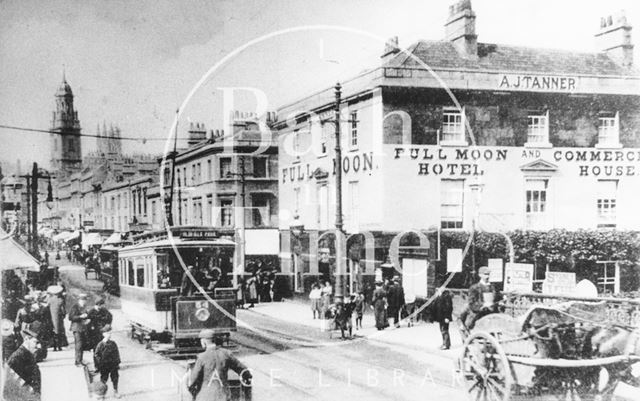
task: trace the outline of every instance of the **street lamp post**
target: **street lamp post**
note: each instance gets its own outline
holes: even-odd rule
[[[336,252],[336,281],[335,302],[342,302],[344,295],[343,281],[344,263],[344,257],[342,254],[344,248],[343,239],[344,241],[343,228],[342,203],[342,165],[341,132],[340,107],[341,99],[341,86],[339,82],[335,85],[335,100],[334,113],[335,133],[336,141],[335,145],[336,161],[336,222],[335,220],[336,232],[335,246]]]
[[[301,238],[304,231],[304,224],[299,220],[299,216],[295,215],[294,219],[290,227],[290,231],[293,236],[295,240],[295,245],[293,251],[293,258],[294,288],[294,292],[302,292],[300,272],[299,260],[299,256],[301,245]]]
[[[240,271],[234,273],[232,278],[234,287],[237,285],[237,274],[244,274],[245,268],[246,251],[245,236],[246,226],[245,222],[246,218],[246,180],[245,161],[244,156],[240,156],[240,173],[227,172],[227,176],[228,178],[233,176],[240,177],[241,191],[240,190],[241,200],[241,215],[239,220],[238,235],[239,250],[238,255],[238,266],[240,267]]]

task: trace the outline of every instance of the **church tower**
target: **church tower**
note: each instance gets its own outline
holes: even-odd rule
[[[70,172],[80,170],[82,161],[80,126],[78,117],[73,105],[73,93],[63,73],[63,80],[55,95],[56,101],[56,109],[53,113],[51,131],[57,132],[51,135],[51,168],[54,170]]]

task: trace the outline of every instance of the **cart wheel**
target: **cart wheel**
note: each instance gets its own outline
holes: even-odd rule
[[[503,348],[496,338],[485,332],[475,332],[466,339],[462,355],[459,361],[461,375],[471,400],[485,400],[508,401],[511,395],[513,380],[511,372],[511,367]]]

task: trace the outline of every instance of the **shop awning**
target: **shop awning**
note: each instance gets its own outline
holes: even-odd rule
[[[66,240],[72,233],[68,231],[63,231],[53,236],[52,239],[54,241],[59,241]]]
[[[22,247],[11,238],[8,238],[0,241],[0,270],[24,269],[31,271],[39,271],[39,262]]]
[[[116,232],[112,234],[104,241],[103,245],[114,244],[118,244],[122,242],[122,233],[120,233]]]
[[[100,245],[102,245],[103,241],[102,236],[98,233],[85,233],[82,238],[82,248],[86,250],[87,249],[91,246]]]
[[[68,243],[73,242],[71,241],[77,240],[80,236],[80,231],[78,230],[76,230],[64,239],[65,242]]]

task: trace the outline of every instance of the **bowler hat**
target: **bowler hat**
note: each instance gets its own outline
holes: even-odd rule
[[[483,266],[479,268],[478,273],[479,275],[488,274],[486,275],[490,274],[490,271],[488,267],[487,266]]]

